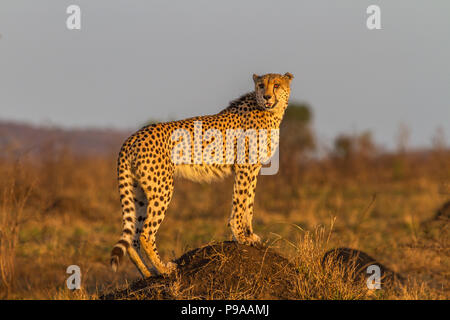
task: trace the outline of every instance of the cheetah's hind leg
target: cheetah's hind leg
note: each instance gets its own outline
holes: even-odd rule
[[[139,239],[143,250],[157,272],[158,274],[165,275],[171,274],[176,269],[177,265],[172,262],[164,263],[160,257],[156,245],[156,234],[165,216],[165,213],[172,197],[173,191],[173,172],[168,169],[166,175],[146,181],[150,184],[148,188],[144,190],[147,200],[148,200],[147,213]]]
[[[123,216],[123,227],[121,239],[115,245],[111,253],[111,259],[110,261],[113,271],[117,271],[121,260],[126,253],[128,253],[130,258],[137,268],[143,277],[149,277],[151,274],[141,257],[139,253],[139,242],[135,240],[139,235],[141,229],[141,225],[138,220],[140,215],[142,215],[141,210],[137,210],[139,193],[135,185],[135,183],[127,171],[128,167],[124,164],[123,168],[123,172],[121,177],[123,182],[119,185],[119,190],[121,197]],[[141,221],[144,218],[140,218]]]
[[[136,210],[134,239],[133,237],[132,245],[128,249],[128,253],[132,262],[136,267],[144,278],[147,278],[157,273],[153,270],[148,268],[141,254],[140,248],[140,244],[139,240],[143,225],[145,218],[146,220],[148,202],[146,198],[142,188],[135,184],[134,191],[134,202]]]

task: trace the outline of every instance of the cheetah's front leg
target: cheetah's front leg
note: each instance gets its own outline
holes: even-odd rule
[[[257,178],[260,168],[258,165],[236,165],[235,170],[235,179],[233,192],[232,211],[229,222],[234,240],[242,244],[253,245],[260,243],[260,237],[253,233],[252,223],[254,198]]]

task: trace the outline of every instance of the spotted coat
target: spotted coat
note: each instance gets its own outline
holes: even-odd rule
[[[133,262],[144,277],[149,277],[152,273],[167,274],[177,268],[173,262],[163,263],[159,256],[156,246],[155,237],[172,197],[174,186],[174,178],[180,176],[194,181],[209,182],[222,178],[234,172],[234,181],[232,207],[229,223],[234,240],[242,244],[253,245],[259,243],[260,239],[253,231],[252,226],[253,208],[256,184],[262,161],[271,156],[278,143],[278,136],[271,131],[279,129],[290,96],[290,84],[293,77],[289,72],[283,75],[276,74],[254,75],[255,90],[231,102],[227,108],[215,115],[203,116],[177,121],[149,125],[138,131],[126,140],[121,149],[118,160],[118,170],[119,192],[123,215],[123,225],[122,236],[113,249],[111,255],[111,263],[113,270],[117,270],[120,261],[127,251]],[[267,139],[263,140],[257,133],[257,140],[250,133],[256,130],[267,133]],[[141,250],[151,262],[153,268],[149,270],[142,257]],[[245,148],[239,148],[238,141],[244,142]],[[266,154],[260,145],[264,141]]]

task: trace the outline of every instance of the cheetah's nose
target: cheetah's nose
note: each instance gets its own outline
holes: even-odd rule
[[[264,99],[269,100],[271,97],[271,95],[264,95],[263,97]]]

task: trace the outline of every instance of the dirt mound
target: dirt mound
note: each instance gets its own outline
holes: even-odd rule
[[[450,201],[446,201],[437,211],[435,217],[435,219],[450,219]]]
[[[137,281],[124,290],[105,295],[100,299],[183,299],[184,297],[204,299],[223,299],[232,297],[238,299],[286,299],[293,298],[293,290],[289,275],[294,271],[294,267],[284,258],[271,249],[262,247],[258,248],[242,245],[229,241],[192,250],[186,253],[175,261],[178,265],[176,274],[167,277],[155,276]]]
[[[242,245],[229,241],[199,248],[188,252],[176,260],[178,267],[176,273],[166,277],[154,276],[147,279],[138,280],[125,289],[103,295],[99,299],[298,299],[298,279],[306,276],[300,274],[300,268],[287,260],[270,248],[264,247],[253,247]],[[360,272],[364,272],[363,268],[371,264],[379,265],[385,278],[393,280],[396,274],[363,252],[357,250],[345,248],[338,248],[327,252],[323,257],[323,263],[328,259],[337,259],[330,262],[333,263],[338,262],[353,267]]]
[[[422,222],[421,224],[421,228],[425,235],[425,240],[432,241],[433,247],[436,247],[436,244],[440,244],[439,248],[447,248],[450,235],[450,200],[445,202],[442,206],[437,209],[435,215],[429,219]]]
[[[366,281],[373,273],[373,271],[368,273],[368,267],[374,265],[380,267],[380,284],[387,285],[394,283],[396,281],[405,281],[404,277],[385,266],[364,252],[355,249],[347,248],[335,248],[325,253],[321,263],[325,265],[327,259],[331,259],[336,260],[346,266],[355,271],[353,276],[357,279],[362,278]]]

